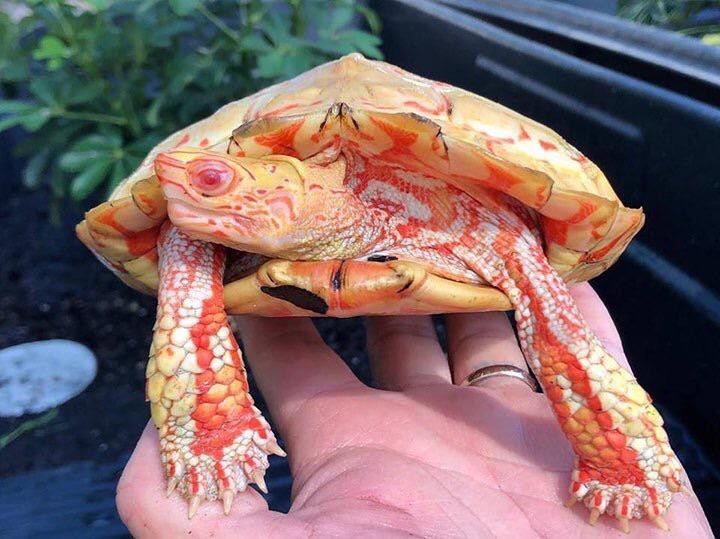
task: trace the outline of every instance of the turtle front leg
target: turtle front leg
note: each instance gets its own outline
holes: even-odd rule
[[[264,474],[268,464],[267,454],[283,455],[268,424],[253,404],[240,351],[232,333],[224,310],[222,278],[225,260],[224,248],[216,245],[192,239],[168,222],[163,226],[158,240],[159,274],[158,312],[147,370],[146,395],[151,404],[152,419],[160,434],[160,451],[168,483],[168,496],[176,487],[189,501],[189,519],[193,516],[202,500],[222,499],[225,513],[229,512],[234,495],[253,481],[265,492]]]
[[[529,364],[537,376],[557,418],[576,455],[576,468],[572,475],[569,505],[579,500],[589,508],[591,525],[604,513],[615,516],[624,531],[628,531],[630,519],[649,517],[662,529],[668,529],[662,517],[670,505],[672,493],[683,489],[681,466],[669,444],[662,419],[649,397],[632,375],[612,357],[593,334],[578,310],[563,280],[549,264],[538,239],[513,210],[502,208],[492,211],[483,208],[481,224],[469,231],[456,253],[489,282],[504,291],[514,306],[520,345]]]

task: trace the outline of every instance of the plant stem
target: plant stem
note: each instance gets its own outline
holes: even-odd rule
[[[291,10],[292,10],[291,19],[291,33],[295,36],[300,36],[304,35],[305,31],[305,27],[304,22],[302,15],[302,11],[301,2],[298,0],[290,0]]]
[[[199,3],[197,7],[198,11],[204,16],[212,23],[223,33],[235,42],[239,44],[241,43],[239,38],[221,19],[217,17],[210,11],[205,7],[203,3]]]
[[[0,436],[0,450],[16,439],[26,432],[30,431],[43,426],[52,421],[58,414],[57,408],[52,408],[42,415],[36,418],[25,421],[18,426],[18,427],[4,435]]]
[[[64,111],[58,112],[55,115],[63,118],[70,119],[88,121],[99,123],[108,123],[116,125],[127,125],[128,122],[126,118],[98,113],[71,111]]]

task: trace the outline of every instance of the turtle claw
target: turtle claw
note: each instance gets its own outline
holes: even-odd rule
[[[571,486],[571,498],[565,502],[565,507],[570,507],[577,501],[581,501],[590,511],[588,521],[593,527],[604,513],[615,517],[621,530],[628,534],[630,527],[630,519],[648,518],[659,528],[667,531],[669,527],[661,516],[670,505],[672,487],[659,482],[645,485],[635,485],[627,484],[623,485],[605,484],[597,480],[585,482],[573,482]]]
[[[669,531],[669,528],[670,529],[668,525],[661,516],[657,516],[651,519],[653,520],[653,521],[656,526],[664,531]]]
[[[265,450],[270,454],[274,454],[281,457],[286,457],[287,455],[285,451],[279,446],[275,440],[269,440],[265,446]]]
[[[231,508],[234,496],[233,490],[228,489],[223,492],[222,496],[223,504],[223,510],[225,515],[229,515]]]
[[[177,486],[179,483],[179,478],[175,477],[171,477],[168,481],[166,492],[166,497],[170,497],[175,490]]]
[[[197,511],[201,502],[201,496],[195,495],[190,499],[188,509],[188,518],[189,520],[193,518]]]
[[[264,479],[264,469],[257,469],[252,472],[251,477],[253,481],[263,493],[267,494],[268,492],[267,486]]]

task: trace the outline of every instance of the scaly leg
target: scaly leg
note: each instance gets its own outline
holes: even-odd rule
[[[582,318],[564,282],[549,264],[525,211],[511,203],[501,203],[498,208],[479,210],[478,222],[471,227],[456,254],[488,281],[504,291],[514,305],[520,345],[530,365],[540,381],[564,432],[572,445],[577,461],[570,488],[570,505],[579,499],[591,510],[590,522],[594,523],[602,513],[616,516],[625,532],[629,527],[629,519],[647,516],[663,529],[667,527],[661,516],[670,505],[672,493],[682,489],[681,467],[668,442],[662,419],[647,394],[636,381],[603,347]]]
[[[164,225],[158,240],[160,278],[157,320],[147,368],[146,396],[150,401],[153,422],[160,432],[161,456],[168,482],[168,496],[176,487],[189,501],[189,519],[193,516],[202,499],[223,499],[225,513],[229,512],[234,494],[245,489],[249,482],[254,482],[265,492],[264,473],[268,465],[267,455],[273,453],[284,456],[269,426],[253,404],[240,351],[229,326],[222,300],[225,254],[223,248],[207,242],[193,240],[169,223]]]

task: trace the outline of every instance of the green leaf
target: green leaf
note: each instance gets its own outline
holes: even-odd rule
[[[124,153],[127,155],[139,157],[141,159],[155,146],[164,138],[158,133],[151,133],[136,140],[124,147]]]
[[[128,173],[123,160],[121,159],[114,162],[109,178],[108,186],[107,187],[109,193],[121,182],[127,177]]]
[[[103,151],[110,152],[120,147],[122,143],[122,140],[119,134],[113,131],[105,133],[94,133],[86,136],[74,143],[70,151],[84,152],[82,151]]]
[[[45,104],[53,106],[58,104],[55,94],[55,87],[49,78],[40,78],[32,81],[29,87],[32,94]]]
[[[100,97],[105,87],[104,81],[92,81],[79,85],[79,87],[73,87],[71,92],[68,92],[64,100],[65,104],[74,105],[88,103],[95,100]]]
[[[11,117],[0,119],[0,132],[4,131],[11,128],[21,124],[22,122],[22,116],[11,116]]]
[[[333,11],[330,17],[329,26],[330,31],[334,33],[348,25],[352,20],[356,12],[351,8],[347,7],[343,7],[337,9]]]
[[[357,4],[354,9],[363,16],[367,22],[368,26],[373,34],[379,34],[382,28],[381,20],[377,14],[371,9],[361,4]]]
[[[15,82],[24,81],[29,75],[29,67],[23,58],[14,58],[10,59],[0,59],[0,80]]]
[[[35,103],[27,102],[23,101],[5,100],[0,100],[0,114],[26,113],[35,110],[40,107]]]
[[[381,59],[383,56],[378,47],[381,41],[377,36],[358,30],[348,30],[337,35],[338,43],[345,44],[371,58]]]
[[[165,96],[161,95],[152,102],[145,115],[146,123],[152,128],[158,127],[159,122],[159,114],[160,110],[163,105],[165,100]]]
[[[87,150],[83,151],[69,151],[61,155],[58,161],[59,167],[66,172],[78,172],[87,168],[89,164],[99,159],[104,160],[109,158],[109,152],[102,150]]]
[[[51,167],[49,175],[49,183],[53,197],[57,199],[64,198],[67,184],[67,178],[58,167]]]
[[[58,161],[59,168],[68,172],[78,172],[87,168],[92,163],[98,161],[112,161],[116,159],[115,155],[122,155],[121,148],[122,140],[116,132],[111,131],[106,133],[95,133],[86,136],[74,143],[69,150],[61,155]]]
[[[169,3],[174,12],[179,16],[184,16],[189,14],[193,11],[197,9],[202,2],[202,0],[169,0]]]
[[[45,170],[51,153],[49,148],[45,148],[37,153],[33,158],[29,160],[23,171],[23,184],[29,188],[35,188],[39,186],[42,181]]]
[[[251,34],[243,39],[240,45],[241,50],[252,52],[267,52],[272,50],[272,46],[263,38],[259,35],[255,34]]]
[[[257,63],[257,68],[253,70],[253,76],[264,78],[275,78],[283,74],[285,69],[286,57],[280,50],[276,49],[268,53],[259,56]]]
[[[107,9],[110,4],[110,0],[85,0],[85,3],[90,5],[93,9],[94,12],[96,12]]]
[[[105,179],[112,163],[109,159],[96,160],[92,163],[77,176],[72,181],[70,187],[70,194],[73,200],[80,201],[84,199],[98,187]]]
[[[29,131],[36,131],[42,127],[52,116],[50,109],[46,108],[41,108],[21,116],[21,123],[24,128]]]
[[[71,57],[71,49],[66,46],[58,37],[51,35],[45,35],[40,41],[37,48],[33,51],[32,56],[37,60],[48,60],[48,69],[55,70],[61,67],[65,59]]]

